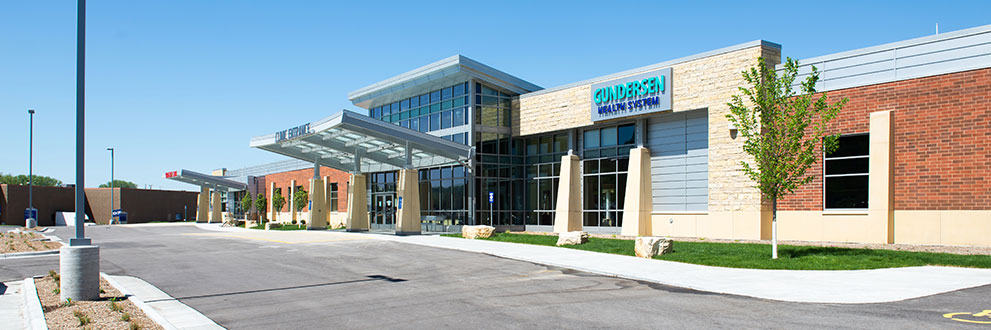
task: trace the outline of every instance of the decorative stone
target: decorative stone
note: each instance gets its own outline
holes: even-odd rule
[[[657,255],[661,255],[672,252],[673,247],[672,240],[664,237],[646,236],[636,237],[635,244],[635,252],[636,256],[646,258],[651,258]]]
[[[265,230],[270,230],[271,228],[272,222],[266,222],[265,225]]]
[[[476,226],[462,226],[462,237],[469,239],[484,238],[492,237],[491,236],[494,232],[495,228],[491,226],[481,225]]]
[[[557,246],[568,245],[576,245],[583,244],[587,242],[589,236],[587,232],[581,231],[571,231],[559,234],[557,243],[556,244]]]

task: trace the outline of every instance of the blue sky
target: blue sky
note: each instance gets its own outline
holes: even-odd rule
[[[799,59],[934,34],[937,22],[942,32],[990,24],[991,2],[894,1],[890,2],[832,1],[761,3],[739,2],[605,2],[465,1],[459,2],[313,1],[100,1],[88,3],[86,185],[91,187],[109,180],[109,146],[116,147],[116,177],[156,188],[194,190],[191,186],[162,179],[164,171],[183,168],[206,172],[219,167],[237,168],[283,159],[277,155],[247,147],[250,138],[328,116],[342,109],[357,109],[348,102],[346,93],[414,68],[459,53],[546,88],[762,38],[783,45],[783,55]],[[75,1],[7,1],[0,3],[0,124],[3,134],[0,173],[27,174],[28,108],[35,108],[35,173],[74,183]]]

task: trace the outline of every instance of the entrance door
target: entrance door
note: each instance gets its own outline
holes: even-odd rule
[[[377,194],[372,196],[373,201],[370,219],[371,225],[371,229],[386,230],[394,230],[394,223],[395,211],[393,204],[394,197],[390,194]]]

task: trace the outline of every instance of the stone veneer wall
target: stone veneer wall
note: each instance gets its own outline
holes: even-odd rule
[[[653,234],[723,238],[745,238],[756,239],[769,237],[768,214],[762,206],[760,194],[749,179],[740,171],[739,160],[746,159],[742,147],[742,138],[730,135],[729,122],[725,117],[729,110],[727,104],[743,83],[741,72],[755,65],[758,57],[764,57],[768,64],[772,66],[780,62],[780,48],[759,44],[754,46],[678,63],[672,65],[672,107],[675,112],[708,108],[709,136],[709,211],[688,214],[653,212]],[[514,126],[514,137],[594,125],[590,118],[590,84],[549,92],[520,95],[520,124]]]

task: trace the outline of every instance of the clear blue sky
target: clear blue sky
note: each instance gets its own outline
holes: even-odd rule
[[[183,168],[206,172],[219,167],[237,168],[283,159],[277,155],[247,147],[249,138],[329,116],[343,108],[357,109],[347,101],[346,93],[417,67],[459,53],[546,88],[758,39],[783,44],[783,55],[799,59],[933,34],[937,22],[942,32],[990,24],[991,2],[894,1],[884,2],[801,1],[752,4],[748,2],[563,2],[511,1],[411,2],[365,1],[96,1],[88,3],[86,185],[92,187],[109,180],[109,146],[117,148],[116,177],[156,188],[195,190],[191,186],[162,179],[164,171]],[[35,108],[35,173],[74,183],[75,1],[5,1],[0,4],[0,126],[3,134],[0,173],[27,174],[28,108]]]

